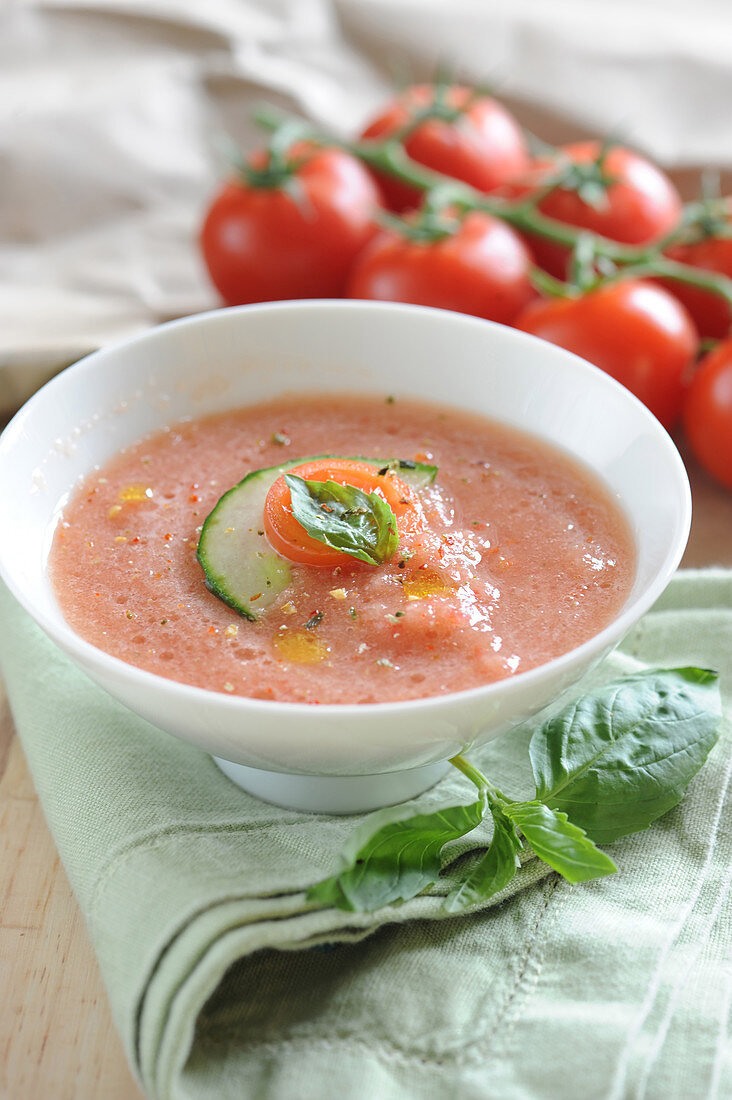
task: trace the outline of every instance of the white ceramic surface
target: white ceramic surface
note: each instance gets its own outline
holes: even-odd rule
[[[107,691],[153,724],[221,758],[251,768],[324,777],[367,776],[428,766],[499,734],[548,704],[610,650],[661,593],[684,552],[690,520],[690,494],[683,465],[668,435],[640,403],[605,374],[563,350],[511,329],[455,313],[379,303],[318,301],[270,304],[218,311],[167,324],[124,343],[95,352],[47,384],[17,415],[0,439],[0,572],[12,591],[50,637]],[[169,423],[267,399],[287,391],[409,394],[480,412],[529,431],[566,449],[594,469],[617,495],[629,517],[638,549],[637,575],[630,598],[617,620],[590,641],[545,665],[492,685],[437,698],[388,704],[311,706],[242,699],[183,685],[134,668],[84,642],[64,623],[47,580],[46,560],[56,517],[77,481],[124,446]],[[313,793],[299,797],[290,784],[263,796],[312,810]],[[399,783],[387,789],[376,777],[363,806],[399,799]],[[332,799],[323,790],[320,809],[331,809],[344,800],[334,779]],[[415,784],[405,773],[403,792]],[[432,768],[422,786],[437,776]]]

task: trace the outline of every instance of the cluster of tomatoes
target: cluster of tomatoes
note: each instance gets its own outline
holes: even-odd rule
[[[440,189],[427,190],[413,181],[437,173],[504,201],[507,210],[533,210],[556,225],[578,227],[584,239],[663,249],[665,256],[696,268],[732,277],[732,204],[716,203],[717,217],[680,234],[685,211],[675,187],[660,169],[630,149],[593,142],[576,143],[535,159],[516,120],[494,99],[464,87],[422,85],[407,89],[370,123],[350,152],[326,145],[300,142],[254,154],[212,201],[201,234],[202,253],[215,286],[227,304],[310,297],[346,297],[407,302],[460,311],[514,326],[580,354],[624,383],[670,429],[681,415],[689,442],[700,462],[721,482],[732,489],[732,319],[728,302],[708,289],[653,277],[639,277],[608,266],[608,278],[602,278],[602,260],[592,255],[590,287],[576,279],[578,252],[553,235],[486,209],[461,209],[433,201]],[[720,342],[699,361],[701,339]],[[357,154],[387,148],[388,159]],[[539,295],[536,285],[559,293]]]

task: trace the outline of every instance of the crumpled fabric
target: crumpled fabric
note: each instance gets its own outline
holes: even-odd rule
[[[195,243],[203,211],[225,168],[217,148],[216,135],[229,134],[248,149],[259,140],[249,112],[263,100],[297,111],[340,134],[354,132],[388,95],[394,79],[428,78],[441,63],[463,78],[491,85],[526,125],[550,142],[608,132],[630,141],[671,169],[688,194],[697,186],[699,166],[732,166],[732,9],[726,0],[613,0],[514,0],[510,5],[492,0],[209,0],[7,0],[0,11],[0,413],[14,409],[50,374],[94,348],[164,320],[217,306]]]

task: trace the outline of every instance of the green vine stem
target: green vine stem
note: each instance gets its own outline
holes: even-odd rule
[[[478,790],[480,795],[486,798],[488,802],[497,804],[508,801],[502,793],[491,785],[485,775],[460,753],[450,758],[449,763],[465,775]]]
[[[263,106],[254,112],[254,120],[265,129],[275,131],[287,125],[290,138],[337,147],[352,154],[376,171],[386,174],[425,192],[439,191],[439,208],[449,206],[460,212],[479,210],[500,218],[522,233],[538,236],[571,249],[575,249],[580,238],[589,236],[587,231],[546,216],[538,209],[536,196],[514,200],[483,194],[468,185],[429,169],[412,160],[396,139],[348,141],[325,134],[307,122],[268,106]],[[655,277],[681,282],[720,296],[732,307],[732,278],[666,258],[661,252],[688,233],[688,217],[684,217],[678,230],[653,246],[626,245],[592,233],[594,256],[613,262],[617,270],[607,277],[602,276],[583,291],[594,289],[609,279]],[[572,289],[558,280],[543,288],[551,293],[572,296]],[[691,203],[687,209],[695,210],[698,204]],[[536,284],[544,282],[539,276]]]

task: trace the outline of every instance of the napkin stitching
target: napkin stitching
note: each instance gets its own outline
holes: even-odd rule
[[[443,913],[438,909],[414,913],[410,910],[404,915],[406,906],[390,905],[379,911],[382,916],[380,923],[353,926],[346,924],[316,933],[299,934],[298,938],[280,948],[284,950],[305,950],[314,942],[332,942],[334,937],[343,942],[353,942],[367,938],[389,925],[410,923],[416,919],[433,920],[441,919]],[[196,919],[240,898],[229,896],[201,908],[177,928],[166,943],[161,945],[139,994],[134,1024],[133,1047],[136,1064],[140,1064],[141,1024],[147,993],[165,957]],[[175,992],[169,999],[170,1003],[199,967],[204,966],[209,955],[227,937],[257,925],[264,927],[299,918],[337,911],[313,906],[309,910],[293,913],[270,914],[263,917],[239,920],[219,932],[218,936],[204,946],[192,969],[180,979]],[[446,1049],[449,1056],[457,1061],[460,1054],[481,1041],[481,1034],[475,1034],[473,1038]],[[499,900],[500,895],[484,904],[483,911],[499,909],[501,904],[535,883],[525,883],[513,894]],[[381,1039],[407,1058],[421,1058],[417,1052],[404,1051],[386,1033]],[[237,1025],[217,1025],[217,1033],[240,1037]],[[412,902],[421,900],[438,902],[444,894],[427,890]],[[535,933],[542,917],[540,912],[531,934]],[[251,1039],[249,1045],[258,1045],[260,1041]],[[441,1054],[435,1053],[429,1057],[439,1058]],[[350,1037],[344,1033],[343,1037],[346,1041]],[[480,1009],[475,1015],[480,1020]],[[547,875],[552,874],[547,867]]]
[[[493,1040],[505,1017],[522,993],[535,988],[543,961],[545,937],[540,944],[536,936],[548,915],[553,919],[557,911],[550,906],[562,880],[555,874],[550,874],[541,906],[525,936],[526,948],[520,960],[513,979],[491,1028],[487,1031],[486,1005],[476,1011],[474,1018],[475,1027],[468,1037],[443,1041],[439,1048],[431,1051],[409,1049],[401,1044],[390,1033],[383,1033],[377,1038],[382,1047],[378,1052],[395,1061],[403,1063],[419,1063],[435,1067],[448,1060],[458,1066],[487,1061],[496,1053],[482,1048]],[[280,1039],[242,1039],[240,1021],[226,1024],[217,1023],[216,1028],[198,1034],[210,1046],[228,1047],[235,1039],[239,1046],[275,1054],[285,1048],[295,1049],[304,1044],[337,1050],[347,1046],[374,1053],[373,1041],[367,1042],[351,1031],[332,1032],[327,1037],[305,1029]],[[529,1000],[526,995],[520,1007],[509,1019],[509,1026],[514,1027]],[[365,929],[364,939],[387,925]],[[488,907],[494,911],[503,906],[502,902]],[[198,962],[205,962],[206,951]]]
[[[716,1100],[720,1093],[720,1083],[724,1069],[728,1064],[729,1037],[728,1032],[728,1018],[732,1001],[732,966],[728,970],[728,978],[723,990],[722,1001],[719,1014],[719,1020],[714,1051],[714,1059],[710,1075],[708,1094],[708,1100]]]
[[[126,864],[140,851],[152,851],[159,848],[167,842],[184,834],[191,839],[204,839],[209,835],[218,833],[236,835],[272,828],[283,824],[282,820],[269,820],[260,822],[243,822],[224,824],[204,823],[188,825],[184,823],[150,831],[116,850],[106,861],[98,872],[90,894],[90,912],[94,912],[99,896],[107,885],[109,873]],[[310,820],[322,820],[328,816],[314,814],[292,819],[291,824],[298,825],[306,823]]]
[[[724,776],[724,786],[720,793],[714,820],[714,828],[709,840],[704,863],[693,895],[688,899],[680,917],[676,921],[660,950],[658,960],[649,981],[646,995],[634,1020],[628,1029],[626,1039],[617,1061],[616,1070],[608,1100],[619,1100],[623,1094],[633,1046],[639,1039],[658,996],[662,983],[663,973],[674,946],[692,914],[708,876],[713,854],[732,773],[732,755],[731,753]]]
[[[555,905],[550,912],[551,904],[557,894],[561,880],[557,874],[552,874],[544,890],[544,900],[529,935],[525,953],[520,963],[516,979],[513,986],[507,993],[502,1006],[497,1015],[493,1027],[486,1037],[487,1043],[492,1041],[505,1021],[507,1029],[502,1038],[507,1039],[521,1016],[528,1002],[531,988],[535,989],[543,963],[546,940],[546,936],[539,944],[538,935],[539,931],[548,916],[554,918],[558,909]],[[514,1004],[515,1008],[511,1016],[509,1013]]]
[[[205,840],[209,835],[230,833],[232,837],[281,826],[285,824],[294,826],[332,819],[332,815],[308,813],[288,820],[274,819],[258,822],[180,824],[149,831],[115,851],[98,871],[89,896],[89,913],[92,918],[109,883],[110,874],[125,866],[141,851],[154,851],[183,834],[191,840]],[[459,852],[452,849],[452,858],[443,865],[447,866],[470,851],[476,851],[487,846],[487,842],[481,845],[471,842],[471,846]],[[259,893],[242,896],[251,898],[277,896],[302,892],[312,883],[308,883],[294,891],[275,891],[271,894]],[[448,776],[441,783],[456,785],[452,776]],[[465,792],[455,790],[456,797]],[[449,790],[443,792],[449,795]]]
[[[699,936],[696,951],[671,989],[668,1005],[656,1033],[656,1037],[646,1058],[639,1086],[639,1093],[644,1094],[653,1065],[658,1059],[673,1018],[683,986],[695,962],[705,946],[722,908],[729,895],[732,878],[732,865],[730,865],[718,889],[717,898],[706,922],[706,935]],[[728,800],[729,785],[732,774],[732,756],[726,774],[725,786],[719,801],[719,809],[715,822],[714,832],[710,840],[708,853],[698,886],[693,897],[693,903],[688,907],[685,918],[677,933],[677,941],[693,915],[705,886],[709,881],[712,864],[712,856],[715,850],[720,826]]]
[[[700,936],[697,947],[671,991],[667,1008],[645,1061],[638,1088],[639,1095],[644,1096],[651,1072],[660,1055],[673,1020],[683,988],[699,956],[706,946],[708,938],[717,922],[725,902],[730,894],[730,883],[732,879],[732,863],[719,889],[717,899],[705,927],[705,936]],[[708,873],[703,882],[708,881]]]

